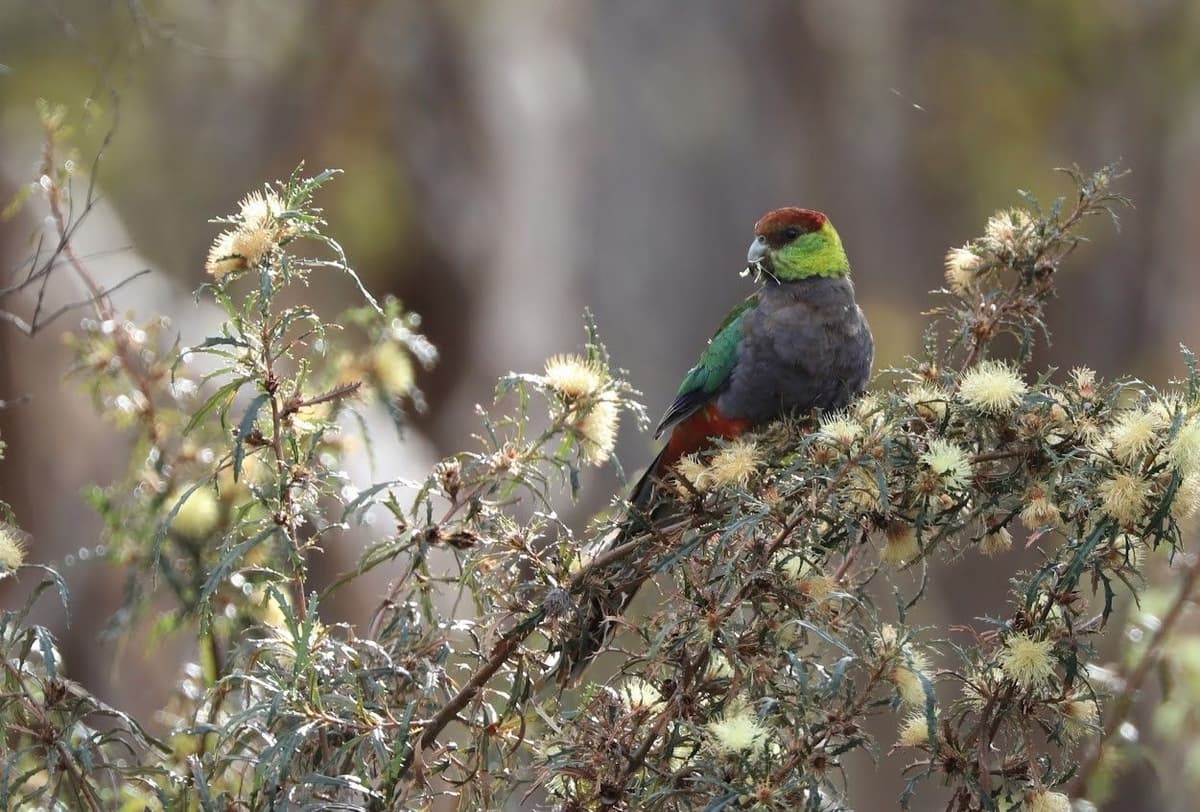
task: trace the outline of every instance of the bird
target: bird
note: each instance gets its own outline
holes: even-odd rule
[[[759,287],[726,316],[685,378],[655,431],[655,439],[667,434],[666,442],[631,491],[627,516],[607,548],[619,547],[643,531],[657,503],[677,498],[675,489],[666,486],[677,463],[686,455],[705,451],[721,441],[731,441],[786,414],[836,411],[847,406],[867,388],[874,355],[874,340],[863,311],[856,302],[849,261],[838,232],[825,214],[808,208],[786,207],[770,211],[756,222],[743,273],[753,275]],[[584,596],[553,671],[563,685],[576,680],[609,638],[615,617],[623,611],[646,576],[625,583],[609,584]]]

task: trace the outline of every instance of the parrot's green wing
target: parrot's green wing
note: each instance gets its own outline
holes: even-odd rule
[[[662,419],[656,431],[656,438],[686,418],[717,395],[728,380],[736,364],[738,344],[742,336],[742,319],[758,302],[759,296],[756,292],[731,311],[718,328],[696,365],[689,370],[682,383],[673,402]]]

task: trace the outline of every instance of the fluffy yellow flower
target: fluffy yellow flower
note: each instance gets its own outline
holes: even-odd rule
[[[994,250],[1012,252],[1018,252],[1024,245],[1031,233],[1032,220],[1028,212],[1022,209],[1015,208],[1008,211],[997,213],[990,218],[985,229],[985,235],[992,244]]]
[[[1149,495],[1148,485],[1140,478],[1126,473],[1118,473],[1098,485],[1097,493],[1102,500],[1105,511],[1111,516],[1124,524],[1134,524],[1144,516],[1147,506]]]
[[[985,556],[992,557],[1008,551],[1013,546],[1013,537],[1006,527],[999,526],[988,530],[980,541],[979,550]]]
[[[965,452],[955,443],[939,438],[931,441],[927,451],[921,455],[921,461],[937,474],[945,486],[952,489],[961,489],[969,482],[972,472],[970,461]]]
[[[1131,409],[1123,412],[1115,418],[1106,439],[1113,457],[1122,463],[1130,464],[1139,459],[1154,445],[1162,425],[1158,415],[1138,409]]]
[[[187,538],[195,540],[207,537],[215,528],[220,518],[220,508],[217,498],[210,488],[203,486],[191,492],[180,507],[170,525],[171,530]],[[172,510],[189,485],[169,495],[164,503],[168,511]]]
[[[274,251],[278,243],[274,232],[267,228],[247,228],[240,229],[234,233],[232,243],[234,252],[242,257],[248,266],[255,267]]]
[[[408,353],[396,343],[389,341],[375,346],[371,355],[371,366],[382,390],[390,396],[395,397],[408,393],[412,388],[415,379],[413,362]]]
[[[25,548],[16,530],[5,524],[0,522],[0,579],[14,572],[24,563]]]
[[[923,652],[906,646],[902,662],[893,669],[889,676],[890,681],[894,684],[901,699],[907,705],[917,707],[924,707],[926,703],[926,696],[923,678],[929,679],[927,672],[930,666],[929,660]]]
[[[848,481],[843,490],[843,494],[850,507],[858,511],[876,511],[882,507],[882,496],[877,478],[873,471],[860,467],[856,467],[848,474]]]
[[[622,702],[632,711],[641,711],[654,712],[664,707],[664,700],[660,691],[644,679],[634,677],[624,682],[619,690]]]
[[[928,743],[930,739],[930,731],[925,713],[915,713],[908,716],[901,724],[897,744],[902,747],[917,747]]]
[[[278,225],[277,219],[284,210],[284,203],[273,190],[267,189],[249,193],[239,204],[239,214],[243,227],[247,229],[262,229],[274,227]]]
[[[1028,812],[1071,812],[1071,803],[1069,797],[1065,794],[1042,789],[1032,791],[1026,795],[1024,809]]]
[[[238,272],[246,269],[246,264],[244,258],[240,256],[234,245],[235,232],[227,231],[221,233],[214,241],[208,253],[205,269],[208,274],[218,280],[229,274]]]
[[[713,477],[707,466],[699,458],[695,453],[684,455],[675,465],[677,473],[695,489],[700,492],[707,491],[713,484]],[[685,486],[681,485],[676,489],[685,496],[691,493]]]
[[[576,355],[555,355],[546,361],[544,374],[542,378],[543,383],[567,400],[573,400],[592,395],[600,391],[607,381],[608,373],[602,364]]]
[[[1200,507],[1200,472],[1183,476],[1173,499],[1171,509],[1171,515],[1177,520],[1187,519],[1194,515]]]
[[[619,422],[619,408],[615,396],[605,394],[596,399],[579,419],[575,421],[574,428],[580,442],[580,451],[583,462],[593,465],[600,465],[609,458],[615,446]]]
[[[1060,705],[1060,711],[1063,717],[1066,736],[1074,740],[1097,731],[1098,727],[1099,711],[1096,701],[1089,697],[1078,697],[1069,700]]]
[[[1027,389],[1016,370],[1007,364],[989,360],[981,363],[969,370],[963,375],[959,388],[959,397],[968,404],[983,412],[994,414],[1008,413],[1018,406]]]
[[[842,448],[848,448],[864,435],[863,425],[845,413],[839,412],[823,415],[816,435],[820,440],[832,445]]]
[[[1095,394],[1096,372],[1088,367],[1077,367],[1071,370],[1070,375],[1071,380],[1076,389],[1082,397],[1089,398]]]
[[[769,730],[763,726],[749,709],[744,707],[728,711],[723,719],[712,722],[707,725],[710,746],[719,755],[736,755],[760,747],[768,738]]]
[[[1184,422],[1171,442],[1168,449],[1169,458],[1172,463],[1185,477],[1200,474],[1200,417],[1192,416]]]
[[[906,521],[892,521],[885,531],[885,542],[882,554],[882,558],[884,562],[894,567],[900,567],[918,558],[921,551],[914,526]]]
[[[930,423],[941,423],[945,418],[950,397],[946,391],[938,387],[921,384],[909,388],[905,394],[905,399],[907,403],[914,407],[920,417]]]
[[[1053,642],[1049,640],[1036,640],[1023,631],[1009,636],[999,656],[999,664],[1005,675],[1023,689],[1027,690],[1036,686],[1055,675],[1055,662],[1052,656]]]
[[[708,468],[714,483],[718,485],[734,485],[745,487],[756,470],[759,462],[759,450],[754,440],[738,440],[719,450],[713,457]]]
[[[950,290],[956,294],[963,296],[969,293],[975,281],[975,276],[982,264],[982,258],[971,250],[967,245],[957,248],[951,248],[947,253],[945,259],[945,277]]]

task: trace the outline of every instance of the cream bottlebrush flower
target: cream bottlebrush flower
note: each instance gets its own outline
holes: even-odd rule
[[[930,666],[929,660],[923,652],[906,646],[901,660],[889,675],[890,681],[894,684],[901,699],[907,706],[924,707],[927,700],[924,683],[928,678],[927,672]]]
[[[720,755],[737,755],[758,748],[765,743],[769,735],[769,730],[762,725],[750,709],[744,707],[728,710],[723,719],[711,722],[707,726],[708,740],[713,751]]]
[[[843,487],[842,492],[847,502],[855,509],[859,511],[878,511],[882,506],[882,496],[875,472],[861,467],[855,467],[848,475],[847,482]]]
[[[1140,477],[1121,472],[1100,483],[1096,492],[1101,498],[1106,513],[1123,524],[1134,524],[1144,516],[1149,498],[1149,487]]]
[[[985,229],[985,234],[995,250],[999,251],[1018,252],[1024,245],[1031,232],[1032,221],[1028,212],[1022,209],[1015,208],[1005,212],[999,212],[990,218]]]
[[[1178,520],[1188,519],[1194,515],[1200,507],[1200,472],[1183,476],[1174,496],[1170,510],[1172,517]]]
[[[608,372],[602,364],[577,355],[555,355],[546,361],[542,383],[567,400],[571,401],[597,394],[608,380]]]
[[[197,540],[206,537],[215,529],[220,517],[220,508],[217,498],[210,488],[203,486],[191,492],[179,508],[170,525],[171,530],[189,539]],[[167,510],[172,510],[188,487],[184,487],[170,494],[165,501]]]
[[[1071,812],[1071,805],[1070,798],[1065,794],[1042,789],[1032,791],[1026,795],[1024,809],[1028,812]]]
[[[919,384],[909,388],[905,394],[905,401],[912,406],[920,417],[930,423],[941,423],[945,418],[950,398],[949,394],[943,389],[923,384]]]
[[[900,567],[918,558],[921,551],[915,528],[911,523],[898,520],[890,523],[885,532],[885,542],[881,558],[888,564],[894,567]]]
[[[604,393],[594,400],[574,423],[573,427],[580,441],[581,458],[586,464],[599,465],[607,461],[615,447],[620,415],[618,403],[615,397],[609,393]]]
[[[1088,367],[1077,367],[1071,370],[1070,375],[1072,383],[1082,398],[1090,398],[1095,395],[1096,377],[1096,372]]]
[[[759,450],[754,440],[737,440],[716,452],[707,468],[715,485],[734,485],[745,487],[756,470],[759,462]]]
[[[966,372],[961,379],[958,393],[960,398],[980,411],[992,414],[1002,414],[1010,412],[1019,405],[1027,389],[1016,370],[1008,364],[989,360],[980,363]]]
[[[734,675],[734,671],[730,662],[726,656],[720,651],[713,651],[710,656],[705,672],[705,678],[709,680],[726,679],[731,679]]]
[[[235,253],[243,258],[248,266],[253,267],[257,266],[277,248],[278,241],[273,230],[268,228],[259,227],[240,229],[234,232],[232,245]]]
[[[707,491],[714,483],[713,477],[707,466],[702,462],[696,453],[684,455],[676,464],[676,470],[680,477],[686,480],[696,491],[703,492]],[[688,496],[690,492],[686,486],[680,484],[677,489],[681,495]]]
[[[1151,449],[1157,440],[1162,426],[1161,417],[1151,412],[1135,408],[1123,412],[1115,418],[1106,438],[1109,449],[1113,457],[1121,463],[1130,464],[1139,459]]]
[[[930,741],[930,731],[925,713],[913,713],[904,720],[899,729],[898,746],[905,747],[916,747],[926,744]]]
[[[218,280],[230,274],[246,270],[246,262],[234,246],[234,232],[226,231],[217,236],[209,250],[205,268],[208,274]]]
[[[988,530],[980,541],[979,550],[985,556],[992,557],[1006,552],[1012,548],[1013,540],[1011,533],[1003,525]]]
[[[970,480],[972,473],[971,463],[966,453],[955,443],[941,438],[930,441],[928,449],[921,457],[921,461],[937,474],[944,485],[952,489],[960,489],[966,486]]]
[[[999,664],[1005,675],[1023,689],[1028,690],[1037,686],[1055,675],[1055,661],[1052,655],[1053,642],[1049,640],[1036,640],[1023,631],[1009,636],[999,656]]]
[[[251,229],[289,228],[287,224],[280,222],[279,217],[285,210],[283,202],[275,192],[269,189],[248,193],[239,204],[239,215],[243,228]]]
[[[632,711],[641,711],[654,712],[664,707],[664,700],[660,691],[646,680],[635,677],[627,680],[623,683],[619,691],[622,702]]]
[[[25,549],[17,531],[0,521],[0,579],[16,571],[24,562]]]
[[[967,245],[957,248],[951,248],[947,253],[945,259],[945,278],[951,291],[960,296],[964,296],[970,292],[975,281],[975,276],[982,264],[982,258]]]
[[[862,424],[844,412],[822,415],[817,433],[818,439],[831,445],[846,449],[863,436],[864,430]]]
[[[396,397],[411,392],[415,380],[414,365],[408,353],[396,343],[388,341],[374,347],[371,356],[371,366],[382,390],[390,397]]]
[[[1169,444],[1168,455],[1171,462],[1180,472],[1184,477],[1193,476],[1200,473],[1200,417],[1190,416],[1180,427],[1176,435]]]
[[[1059,709],[1064,721],[1064,729],[1068,738],[1074,740],[1098,731],[1099,710],[1095,700],[1088,697],[1076,697],[1061,704]]]
[[[1044,483],[1035,483],[1025,495],[1025,504],[1020,514],[1021,523],[1028,529],[1033,530],[1050,526],[1058,526],[1061,522],[1061,514],[1058,508],[1051,499],[1051,489]]]

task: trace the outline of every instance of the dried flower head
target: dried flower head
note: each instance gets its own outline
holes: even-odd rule
[[[1098,484],[1097,493],[1101,498],[1105,511],[1116,520],[1124,524],[1134,524],[1144,516],[1149,498],[1149,489],[1147,483],[1139,477],[1124,472],[1120,472]]]
[[[248,266],[252,268],[257,266],[277,248],[278,244],[275,233],[269,228],[246,228],[237,230],[234,234],[232,243],[234,252],[243,258]]]
[[[1023,209],[1015,208],[1008,211],[998,212],[989,219],[985,229],[985,234],[993,250],[1000,252],[1016,253],[1021,250],[1031,234],[1032,221],[1028,212]]]
[[[960,383],[958,395],[968,404],[983,412],[993,414],[1003,414],[1011,411],[1019,405],[1027,389],[1016,370],[1008,364],[989,360],[976,365],[964,374]]]
[[[0,521],[0,579],[15,572],[24,562],[25,549],[17,531]]]
[[[1064,702],[1059,706],[1064,722],[1064,729],[1068,738],[1077,739],[1098,731],[1099,709],[1095,700],[1090,697],[1075,697]]]
[[[905,747],[916,747],[927,744],[931,737],[927,719],[925,713],[913,713],[904,719],[899,729],[898,746]]]
[[[580,443],[581,458],[586,464],[599,465],[608,460],[615,446],[619,422],[619,407],[615,396],[605,392],[584,409],[583,414],[572,424]]]
[[[1070,377],[1073,385],[1080,395],[1084,398],[1092,398],[1095,394],[1096,376],[1096,372],[1090,368],[1081,366],[1071,370]]]
[[[1114,419],[1112,427],[1107,436],[1108,446],[1113,457],[1121,463],[1131,464],[1146,454],[1156,442],[1162,425],[1158,415],[1139,409],[1131,409],[1123,412]]]
[[[247,194],[239,204],[239,216],[243,229],[268,229],[275,228],[280,224],[279,217],[285,210],[283,202],[273,190],[266,189]]]
[[[753,439],[741,439],[733,442],[721,449],[713,456],[708,469],[715,485],[733,485],[745,487],[756,470],[759,463],[759,448]]]
[[[965,296],[970,292],[975,281],[975,276],[982,264],[982,258],[967,245],[957,248],[951,248],[947,253],[945,259],[945,277],[950,290],[960,296]]]
[[[1026,528],[1032,530],[1041,528],[1058,526],[1061,522],[1061,514],[1058,508],[1051,499],[1051,490],[1046,484],[1038,482],[1032,485],[1025,495],[1025,504],[1020,513],[1020,519]]]
[[[710,655],[708,663],[705,672],[705,678],[709,680],[730,679],[735,675],[731,664],[728,658],[720,651],[713,651]]]
[[[858,512],[878,511],[882,506],[882,494],[878,480],[874,471],[857,465],[849,472],[846,483],[843,488],[843,494],[850,508]]]
[[[1026,794],[1024,809],[1028,812],[1071,812],[1071,803],[1069,798],[1066,794],[1039,789]]]
[[[542,382],[566,400],[571,401],[597,394],[609,379],[607,369],[599,362],[576,355],[560,355],[549,358],[546,362]]]
[[[245,259],[239,254],[234,245],[234,232],[226,231],[217,236],[209,250],[205,268],[208,274],[218,280],[230,274],[242,271],[246,269]]]
[[[921,455],[921,461],[933,471],[947,488],[960,489],[966,486],[970,480],[972,472],[970,460],[964,450],[953,442],[939,438],[931,441],[926,452]]]
[[[1005,675],[1023,689],[1028,690],[1037,686],[1055,675],[1055,661],[1052,655],[1053,645],[1052,640],[1037,640],[1024,632],[1018,632],[1010,635],[1006,640],[999,656],[999,664]]]
[[[896,520],[888,524],[885,533],[885,542],[881,558],[888,564],[894,567],[900,567],[918,558],[921,551],[915,528],[911,523],[901,520]]]
[[[738,755],[762,746],[769,736],[769,730],[763,726],[750,709],[745,707],[738,707],[726,711],[725,718],[707,724],[708,742],[712,749],[719,755]]]

